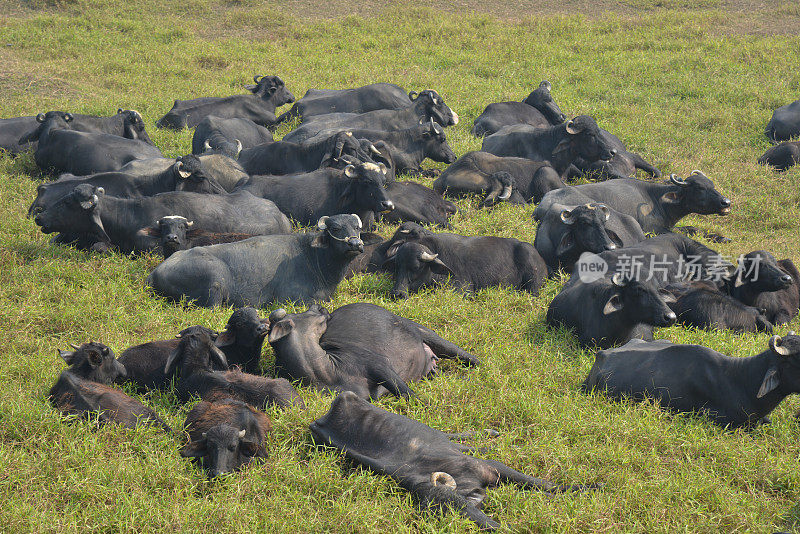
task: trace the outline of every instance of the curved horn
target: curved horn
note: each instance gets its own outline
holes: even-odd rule
[[[552,87],[550,82],[548,80],[544,80],[540,83],[540,87],[544,87],[549,91],[550,91]]]
[[[792,352],[782,345],[782,339],[779,335],[775,335],[770,338],[769,342],[769,346],[771,350],[777,354],[784,356],[790,356]]]
[[[612,284],[618,287],[624,287],[627,285],[627,281],[624,278],[620,273],[617,273],[612,276]]]
[[[566,123],[565,129],[566,128],[567,133],[574,135],[578,134],[581,130],[577,128],[576,127],[574,121],[575,120],[571,120]]]
[[[36,121],[40,123],[42,123],[45,121],[46,117],[47,116],[43,113],[38,113],[36,117]]]
[[[241,151],[242,151],[243,147],[243,146],[240,140],[238,139],[236,139],[237,147],[236,155],[238,156]]]
[[[259,75],[255,75],[253,79],[254,83],[258,84],[259,82],[260,76]],[[260,77],[262,78],[264,77],[262,76]]]
[[[512,195],[512,191],[513,189],[511,185],[507,185],[503,187],[502,191],[498,197],[498,199],[503,200],[507,200]]]
[[[560,214],[560,218],[562,222],[568,225],[574,224],[574,217],[573,219],[571,210],[563,209]]]
[[[329,218],[328,216],[323,216],[318,220],[317,227],[320,230],[325,230],[327,227],[327,222]]]
[[[212,147],[208,139],[206,139],[204,143],[204,151],[212,150]]]
[[[416,99],[418,96],[418,92],[414,91],[410,91],[408,94],[409,99],[412,101],[416,100]]]
[[[673,184],[677,185],[682,186],[686,185],[686,181],[680,178],[675,174],[671,174],[670,176],[670,180]]]
[[[80,349],[80,346],[72,343],[68,344],[75,350],[76,350]]]
[[[691,171],[690,175],[703,175],[705,174],[701,171],[697,169],[695,169]]]
[[[358,215],[356,214],[351,214],[351,216],[355,217],[355,218],[357,222],[357,228],[360,229],[363,227],[362,221]]]
[[[435,260],[438,256],[438,254],[433,254],[426,252],[422,252],[420,255],[420,259],[421,261],[430,262]]]
[[[455,479],[449,474],[445,472],[433,472],[430,477],[430,481],[432,485],[436,486],[443,485],[451,488],[456,489],[457,485]]]
[[[192,174],[191,171],[184,170],[184,166],[183,161],[177,160],[173,167],[173,168],[178,174],[180,178],[185,179],[189,178]]]
[[[238,433],[239,440],[240,439],[244,438],[245,435],[247,430],[243,429]]]

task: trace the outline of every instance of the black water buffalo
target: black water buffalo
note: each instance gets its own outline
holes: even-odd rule
[[[269,342],[274,350],[276,375],[293,381],[300,380],[321,390],[341,391],[350,390],[364,398],[376,399],[388,393],[407,398],[415,394],[406,383],[437,373],[437,361],[441,358],[457,359],[469,365],[479,365],[479,360],[456,345],[442,338],[426,327],[371,304],[357,303],[344,306],[331,313],[315,304],[303,313],[289,314],[283,309],[276,310],[270,316]]]
[[[137,111],[119,109],[116,115],[105,117],[68,113],[57,111],[42,113],[36,116],[0,119],[0,148],[14,154],[37,147],[37,142],[30,137],[35,134],[39,128],[41,123],[54,115],[70,118],[63,126],[71,130],[98,133],[106,133],[130,139],[138,139],[152,145],[152,141],[146,131],[144,122],[141,116]]]
[[[202,401],[195,405],[187,415],[184,427],[189,436],[189,441],[181,449],[181,456],[191,458],[201,464],[211,478],[236,471],[255,458],[266,458],[265,440],[272,427],[269,417],[248,404],[238,400],[229,398],[212,402]]]
[[[364,243],[364,251],[354,257],[348,266],[346,273],[345,278],[349,278],[356,274],[363,273],[369,273],[384,272],[384,264],[387,258],[386,254],[392,244],[390,240],[386,240],[377,233],[365,232],[360,235]],[[433,233],[423,228],[416,223],[405,222],[401,224],[395,234],[404,231],[404,228],[414,227],[432,234]]]
[[[638,223],[631,217],[617,212],[600,203],[588,203],[580,206],[566,206],[554,203],[537,226],[534,246],[545,262],[550,272],[563,269],[569,272],[582,253],[587,252],[597,253],[618,248],[632,246],[646,239]]]
[[[308,173],[323,167],[336,165],[343,155],[350,155],[362,161],[369,161],[369,153],[362,152],[360,140],[348,132],[339,132],[326,138],[316,137],[303,143],[297,143],[282,141],[267,143],[243,150],[239,156],[238,161],[250,175],[282,175],[302,173]]]
[[[224,353],[215,345],[208,330],[202,327],[191,327],[181,331],[179,345],[169,356],[164,369],[164,374],[169,375],[175,370],[177,378],[176,393],[181,402],[186,402],[196,395],[207,401],[234,398],[260,408],[272,405],[284,408],[294,406],[305,407],[301,398],[288,381],[282,378],[274,379],[242,372],[237,366],[229,369]],[[216,370],[215,365],[228,370]]]
[[[779,171],[785,171],[789,168],[800,163],[800,141],[787,141],[770,148],[759,158],[758,163],[762,165],[769,165],[776,168]]]
[[[762,310],[747,305],[721,292],[715,285],[708,282],[701,281],[673,284],[664,288],[676,298],[675,302],[669,304],[671,309],[676,313],[678,322],[684,325],[707,329],[728,329],[737,332],[765,332],[771,334],[773,328]]]
[[[20,140],[20,143],[38,141],[34,157],[37,164],[44,171],[68,172],[78,175],[84,175],[100,172],[117,170],[131,160],[161,157],[161,152],[150,143],[137,139],[130,139],[111,134],[103,133],[77,131],[70,128],[70,124],[74,119],[71,113],[50,112],[37,116],[38,128]]]
[[[408,129],[391,131],[364,129],[352,129],[348,130],[354,137],[375,142],[381,141],[386,144],[390,152],[397,173],[420,171],[420,166],[423,160],[427,158],[437,162],[452,163],[456,160],[456,156],[449,145],[443,127],[432,120],[430,122],[412,127]],[[312,138],[308,142],[330,135],[340,130],[335,128],[328,130],[323,130]]]
[[[156,123],[156,127],[175,129],[192,128],[196,126],[207,116],[214,116],[222,118],[243,118],[248,119],[259,125],[267,127],[277,123],[275,112],[276,108],[288,103],[294,102],[294,97],[288,90],[282,80],[276,76],[254,76],[255,85],[245,86],[253,93],[249,95],[235,95],[227,97],[207,97],[191,100],[176,100],[171,110]]]
[[[726,260],[716,251],[692,239],[682,235],[669,232],[641,241],[634,245],[601,252],[598,258],[607,264],[605,276],[608,280],[615,274],[646,280],[652,280],[661,287],[671,283],[696,280],[712,281],[717,286],[723,286],[735,266]],[[580,277],[581,273],[585,274],[586,264],[579,259],[569,283]]]
[[[755,427],[788,395],[800,392],[800,337],[791,332],[784,337],[774,336],[769,340],[769,349],[755,356],[743,358],[730,357],[708,348],[696,345],[682,345],[663,340],[648,343],[635,340],[620,348],[598,352],[593,366],[582,386],[584,391],[599,390],[614,399],[631,398],[637,400],[652,398],[664,407],[677,412],[700,412],[721,426],[740,427]]]
[[[241,150],[273,141],[273,134],[265,127],[257,124],[250,119],[242,118],[222,118],[215,116],[208,116],[198,123],[195,129],[192,140],[192,154],[201,154],[208,151],[219,151],[233,157],[237,156]]]
[[[676,315],[667,304],[675,299],[672,295],[663,289],[659,289],[654,281],[627,280],[617,274],[610,279],[603,278],[585,283],[575,278],[563,288],[550,304],[546,318],[548,324],[555,327],[561,326],[573,329],[577,335],[579,343],[584,347],[597,346],[605,348],[626,342],[633,338],[653,339],[653,327],[666,327],[675,323]]]
[[[209,336],[222,351],[228,363],[238,366],[249,373],[258,373],[262,346],[268,330],[268,321],[260,319],[256,310],[252,308],[241,308],[234,311],[227,323],[224,331],[220,334],[210,329],[206,329]],[[125,381],[134,383],[139,390],[165,388],[169,386],[172,377],[164,372],[165,366],[170,354],[178,348],[180,337],[166,340],[158,340],[130,347],[120,355],[119,360],[125,367],[127,372]],[[212,368],[219,370],[226,370],[216,360],[212,360]]]
[[[388,131],[405,130],[421,124],[425,124],[433,120],[442,126],[454,125],[458,123],[458,116],[444,102],[436,91],[425,90],[415,97],[411,105],[402,109],[392,110],[378,110],[360,114],[337,113],[312,117],[302,125],[285,136],[283,141],[302,142],[316,135],[323,130],[335,128],[349,130],[364,129]]]
[[[371,227],[375,219],[375,214],[393,210],[395,206],[387,196],[385,186],[386,166],[370,163],[360,163],[356,165],[347,165],[343,170],[327,168],[306,174],[281,176],[252,176],[249,182],[239,187],[239,191],[247,191],[259,197],[272,200],[284,214],[304,225],[312,225],[324,216],[350,212],[357,214],[367,228]]]
[[[363,243],[359,236],[362,224],[358,216],[342,214],[321,218],[317,226],[321,233],[262,236],[234,243],[222,244],[176,252],[162,263],[149,275],[147,282],[157,293],[175,300],[183,298],[195,301],[201,306],[211,307],[226,304],[236,306],[260,306],[274,302],[297,301],[311,302],[328,300],[344,276],[350,261],[363,250]]]
[[[791,260],[777,261],[773,255],[764,250],[755,250],[739,257],[735,272],[726,280],[725,291],[734,298],[747,305],[765,309],[770,320],[776,324],[786,324],[797,314],[798,302],[800,298],[798,291],[799,273]]]
[[[416,182],[405,181],[395,182],[386,184],[386,195],[393,204],[395,208],[381,216],[382,221],[394,224],[406,221],[415,222],[421,224],[432,224],[447,229],[451,227],[448,219],[457,212],[457,207],[451,202],[445,199],[438,193]]]
[[[50,206],[72,191],[80,184],[86,184],[103,189],[105,195],[123,198],[138,198],[176,190],[200,193],[223,194],[227,193],[218,183],[207,175],[204,167],[197,157],[189,155],[177,159],[160,173],[152,175],[132,175],[120,172],[106,172],[83,177],[66,174],[60,176],[58,180],[38,185],[37,196],[27,212],[29,217]]]
[[[629,215],[636,219],[645,233],[663,233],[671,230],[680,219],[692,213],[728,215],[731,209],[731,201],[716,190],[712,181],[699,171],[695,170],[684,181],[673,174],[667,183],[655,183],[632,179],[619,179],[603,182],[566,187],[546,194],[533,215],[546,212],[553,203],[578,205],[593,201],[600,202],[621,213]]]
[[[480,511],[487,489],[496,487],[502,483],[512,483],[524,489],[536,489],[550,493],[561,492],[586,488],[582,486],[556,485],[546,480],[532,477],[519,472],[498,461],[483,459],[462,453],[475,449],[449,441],[452,436],[401,415],[391,413],[371,404],[354,393],[346,390],[335,398],[328,413],[311,423],[310,430],[316,443],[335,447],[349,459],[380,475],[390,476],[402,487],[413,494],[414,498],[424,507],[438,507],[452,509],[478,524],[483,529],[495,529],[501,525]]]
[[[36,214],[35,221],[44,233],[57,232],[90,236],[99,247],[116,247],[126,253],[137,251],[151,250],[160,246],[161,241],[138,230],[168,215],[180,215],[211,232],[231,232],[261,235],[291,232],[290,222],[271,201],[255,197],[244,191],[223,195],[210,195],[180,191],[133,199],[125,199],[104,195],[103,189],[87,184],[80,184],[59,200]]]
[[[547,272],[547,266],[532,244],[515,239],[490,236],[464,236],[450,233],[404,234],[396,233],[387,254],[387,269],[393,273],[395,280],[392,295],[398,298],[406,298],[409,292],[417,292],[422,288],[442,283],[450,277],[457,288],[467,291],[475,291],[488,287],[501,285],[527,291],[537,296]]]
[[[765,132],[766,137],[773,143],[788,140],[793,137],[800,135],[800,99],[791,103],[778,108],[774,112],[766,127]]]
[[[639,168],[653,177],[660,178],[662,173],[654,166],[646,161],[638,154],[629,151],[618,137],[605,130],[601,129],[601,134],[607,144],[616,152],[610,160],[587,161],[580,157],[575,160],[575,170],[570,169],[570,174],[573,178],[583,173],[587,174],[591,179],[604,180],[611,178],[626,178],[633,177]]]
[[[587,162],[604,161],[610,160],[616,153],[616,149],[611,146],[592,117],[581,115],[565,123],[547,128],[537,128],[527,125],[515,125],[506,127],[496,133],[484,138],[481,150],[499,156],[521,157],[537,161],[547,161],[562,177],[578,157]]]
[[[115,357],[110,348],[98,342],[89,342],[79,346],[73,345],[74,351],[59,351],[60,355],[69,366],[60,376],[49,392],[50,402],[64,414],[87,416],[91,413],[97,413],[100,423],[116,423],[127,428],[134,428],[141,424],[154,424],[171,433],[169,426],[161,420],[154,411],[121,391],[108,386],[118,378],[126,376],[126,369]]]
[[[508,157],[501,157],[482,151],[474,151],[464,155],[442,172],[433,185],[433,189],[438,192],[456,195],[463,194],[478,194],[485,195],[481,205],[490,206],[500,201],[506,201],[514,203],[523,203],[530,201],[538,203],[547,192],[566,186],[557,171],[547,163],[533,161],[526,158]]]
[[[563,123],[567,119],[551,96],[551,83],[543,80],[538,87],[521,102],[505,102],[489,104],[481,114],[475,120],[471,133],[478,137],[494,134],[504,127],[517,124],[524,124],[541,128]]]
[[[160,218],[154,225],[140,229],[139,233],[152,237],[160,241],[162,255],[167,258],[179,250],[185,250],[199,246],[207,246],[217,244],[235,242],[254,237],[253,234],[222,232],[211,232],[194,226],[194,222],[188,220],[183,216],[171,215]]]
[[[249,180],[249,176],[237,161],[226,155],[215,153],[205,153],[196,156],[202,164],[204,174],[210,179],[221,185],[226,191],[230,192],[239,184]],[[177,160],[168,158],[149,158],[151,159],[134,160],[120,168],[117,172],[146,180],[155,180],[159,174],[166,171],[174,166]]]
[[[376,83],[356,88],[337,90],[327,90],[309,89],[305,95],[293,105],[291,109],[279,117],[279,123],[297,117],[303,120],[312,116],[336,113],[355,113],[359,114],[382,109],[401,109],[409,106],[412,102],[412,97],[417,94],[413,92],[407,94],[404,88],[397,85],[388,83]]]

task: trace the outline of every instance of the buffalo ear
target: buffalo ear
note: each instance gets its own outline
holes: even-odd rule
[[[437,258],[427,263],[433,273],[442,275],[447,276],[455,276],[451,269],[443,262]]]
[[[676,204],[680,203],[680,195],[676,192],[672,191],[664,194],[661,198],[662,202],[668,204]]]
[[[180,453],[182,457],[187,458],[202,458],[205,454],[207,449],[206,447],[205,440],[201,440],[188,443],[181,449]]]
[[[88,353],[87,359],[92,367],[95,368],[99,367],[102,363],[102,355],[95,351],[91,349]]]
[[[170,353],[170,354],[165,365],[164,372],[167,376],[171,373],[178,361],[181,354],[179,347]]]
[[[259,85],[247,84],[243,87],[247,90],[254,93],[257,91]]]
[[[613,294],[606,303],[603,309],[603,315],[609,315],[619,311],[623,309],[623,303],[621,297],[619,293]]]
[[[248,440],[243,440],[240,444],[240,449],[246,456],[263,458],[267,457],[266,451],[263,446],[255,442]]]
[[[230,328],[226,328],[226,330],[220,334],[215,343],[218,348],[226,347],[234,344],[236,340],[235,335]]]
[[[553,150],[553,155],[555,156],[566,150],[570,147],[571,144],[569,139],[565,139],[560,142]]]
[[[363,232],[359,234],[364,245],[366,246],[380,243],[384,241],[384,238],[378,234],[373,232]]]
[[[268,338],[268,342],[272,343],[290,334],[293,329],[295,325],[291,319],[287,319],[279,322],[273,325],[270,330]]]
[[[161,232],[159,227],[148,226],[140,229],[137,232],[137,236],[161,238]]]
[[[677,302],[676,301],[676,299],[674,295],[669,291],[665,289],[659,289],[658,292],[664,301],[664,302],[668,304]]]
[[[778,387],[779,383],[778,368],[775,366],[771,366],[767,371],[757,394],[757,398],[761,398]]]

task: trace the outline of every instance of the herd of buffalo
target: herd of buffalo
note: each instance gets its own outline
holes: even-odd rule
[[[483,139],[482,149],[458,157],[448,145],[446,130],[460,119],[435,90],[409,91],[386,82],[345,90],[310,90],[297,102],[280,77],[256,76],[248,94],[178,101],[155,125],[160,128],[194,128],[191,155],[166,159],[147,134],[142,115],[129,109],[106,118],[56,111],[0,120],[0,147],[13,154],[31,149],[38,167],[58,178],[39,185],[28,215],[54,242],[92,251],[159,252],[165,258],[146,279],[153,292],[175,302],[235,308],[223,330],[191,325],[172,338],[130,347],[117,357],[107,345],[90,341],[60,354],[68,366],[49,393],[52,403],[64,413],[96,416],[128,427],[151,423],[171,431],[154,411],[112,384],[129,382],[138,390],[174,388],[180,402],[201,398],[188,414],[183,455],[197,460],[212,477],[234,471],[254,458],[268,456],[263,443],[272,426],[264,407],[305,406],[293,383],[338,393],[328,412],[309,426],[315,442],[335,447],[355,463],[396,480],[424,505],[455,509],[485,529],[499,526],[480,510],[487,489],[506,482],[550,492],[590,488],[552,483],[525,475],[499,462],[464,454],[474,449],[456,442],[478,434],[450,435],[369,403],[386,394],[407,398],[416,396],[409,383],[436,373],[439,359],[451,358],[466,366],[481,365],[477,357],[425,326],[368,303],[353,303],[331,311],[322,307],[343,279],[359,273],[387,273],[393,278],[392,297],[403,298],[423,288],[447,285],[465,293],[500,285],[537,295],[545,280],[561,271],[572,274],[546,312],[548,325],[572,329],[581,345],[601,349],[582,387],[614,398],[653,399],[674,412],[700,412],[722,426],[749,428],[767,421],[770,412],[789,394],[800,392],[800,335],[765,337],[763,353],[735,359],[705,347],[653,339],[653,329],[679,323],[693,327],[772,333],[773,326],[791,322],[800,308],[800,274],[790,259],[778,260],[764,249],[743,253],[732,262],[693,238],[701,230],[676,226],[687,214],[728,215],[733,205],[700,170],[662,180],[660,171],[585,114],[569,119],[555,102],[546,80],[521,102],[492,103],[474,120],[473,133]],[[433,225],[448,230],[457,206],[443,196],[477,196],[480,206],[535,203],[535,243],[493,236],[468,236],[432,230]],[[800,160],[800,124],[800,100],[776,110],[765,131],[774,144],[759,161],[783,171]],[[262,319],[257,309],[285,302],[305,302],[307,311],[291,314],[281,307]],[[274,377],[261,375],[262,344],[266,339],[274,352]],[[374,232],[378,220],[399,225],[388,239]],[[276,142],[272,131],[284,122],[300,125]],[[441,174],[420,167],[425,158],[450,165]],[[432,189],[399,177],[436,176]],[[293,106],[280,116],[275,111],[286,103]],[[586,276],[586,264],[603,267]],[[566,185],[580,176],[591,183]],[[634,178],[639,169],[653,179]],[[727,238],[705,234],[712,243]]]

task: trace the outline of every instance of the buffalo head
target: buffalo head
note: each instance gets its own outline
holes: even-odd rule
[[[612,278],[604,306],[602,311],[603,315],[620,314],[626,318],[626,322],[633,324],[642,323],[658,327],[670,326],[676,322],[677,317],[667,304],[675,301],[674,295],[664,289],[659,289],[653,281],[628,280],[616,273]]]
[[[420,123],[428,122],[431,119],[443,126],[449,126],[458,124],[459,118],[457,114],[445,104],[440,95],[435,90],[424,90],[418,94],[414,92],[409,93],[409,97],[417,108],[421,115]]]
[[[422,126],[422,136],[425,146],[424,153],[426,157],[438,162],[443,162],[449,164],[455,162],[457,158],[447,141],[446,135],[442,126],[438,124],[431,118],[430,122]]]
[[[90,342],[79,345],[71,345],[74,350],[70,351],[58,350],[59,354],[69,366],[72,373],[84,379],[103,384],[112,384],[116,379],[126,377],[127,373],[123,364],[117,361],[112,350],[104,344],[96,342]]]
[[[206,174],[204,167],[200,159],[194,155],[187,155],[176,159],[173,169],[177,184],[176,190],[211,194],[227,194],[227,191],[215,180]]]
[[[342,255],[354,257],[364,251],[364,244],[360,237],[360,233],[362,229],[362,222],[360,217],[355,214],[339,214],[330,216],[324,216],[319,219],[317,226],[321,233],[316,240],[318,244],[329,246]]]
[[[90,184],[80,184],[69,193],[62,197],[51,205],[45,207],[36,213],[34,221],[47,234],[55,232],[90,235],[105,243],[111,243],[110,239],[106,233],[100,215],[100,207],[105,190],[101,187],[95,187]]]
[[[197,370],[228,369],[228,364],[224,353],[214,343],[218,336],[217,332],[201,326],[192,326],[185,329],[175,336],[180,340],[177,348],[169,355],[164,368],[164,373],[169,376],[180,363],[181,369],[181,375],[186,376]]]
[[[388,212],[394,209],[394,204],[386,195],[385,185],[388,169],[381,163],[377,164],[369,162],[364,163],[354,162],[355,164],[347,165],[342,172],[342,179],[346,182],[340,193],[339,204],[343,211],[352,211],[363,214]]]
[[[694,170],[685,180],[679,178],[674,174],[670,176],[670,183],[673,187],[661,197],[663,204],[677,206],[687,213],[728,215],[731,209],[731,200],[725,197],[715,189],[714,183],[699,170]]]
[[[605,137],[593,118],[586,115],[580,115],[562,125],[565,130],[563,139],[555,148],[553,152],[554,156],[562,152],[566,152],[582,158],[588,162],[603,161],[611,160],[617,152]]]
[[[535,108],[542,113],[549,122],[553,125],[557,125],[562,123],[566,120],[566,116],[562,112],[559,107],[554,101],[551,95],[551,86],[550,82],[545,80],[541,82],[539,86],[524,99],[523,102]]]
[[[181,456],[194,459],[200,462],[210,477],[215,477],[236,471],[256,457],[267,458],[266,451],[257,436],[248,436],[247,430],[237,428],[224,423],[213,426],[203,433],[200,439],[186,444],[181,450]]]
[[[276,108],[288,103],[293,103],[295,99],[294,95],[287,89],[283,81],[278,76],[262,76],[256,75],[253,79],[256,85],[246,85],[245,88],[254,94],[271,103]]]
[[[123,125],[124,137],[131,139],[137,139],[154,146],[154,144],[147,133],[145,128],[145,124],[143,118],[139,112],[134,110],[124,110],[120,108],[116,111],[118,115],[123,115]]]
[[[390,247],[387,252],[387,258],[383,264],[394,274],[395,281],[391,295],[395,298],[407,298],[410,292],[416,292],[425,287],[430,286],[453,274],[449,267],[425,246],[414,242],[410,242]]]
[[[560,263],[564,265],[572,264],[585,252],[598,253],[608,250],[613,250],[623,245],[620,238],[612,231],[605,227],[611,216],[611,210],[603,204],[597,203],[588,203],[584,205],[572,207],[561,207],[557,221],[561,226],[562,234],[556,248],[556,255]]]

